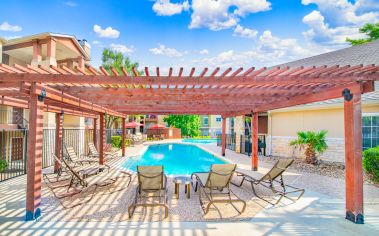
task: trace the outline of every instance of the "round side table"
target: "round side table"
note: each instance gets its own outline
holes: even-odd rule
[[[188,200],[190,197],[190,186],[192,181],[191,178],[184,176],[177,176],[179,177],[174,177],[173,181],[175,185],[175,193],[178,199],[179,199],[179,188],[180,184],[184,184],[185,186],[185,192],[187,196]]]

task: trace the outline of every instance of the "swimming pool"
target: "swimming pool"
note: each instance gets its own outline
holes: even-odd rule
[[[217,139],[183,139],[182,142],[187,143],[191,143],[206,144],[215,144],[217,141]]]
[[[122,164],[122,167],[135,171],[137,165],[164,165],[164,170],[166,174],[171,175],[189,175],[194,172],[200,172],[209,171],[211,164],[222,164],[226,163],[226,162],[203,150],[193,145],[179,144],[162,144],[158,145],[150,145],[146,151],[142,156],[131,157]]]

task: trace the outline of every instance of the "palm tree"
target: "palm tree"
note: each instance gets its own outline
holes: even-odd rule
[[[328,146],[326,142],[326,137],[327,131],[323,130],[319,132],[307,131],[301,131],[297,132],[298,139],[297,137],[297,139],[290,142],[290,146],[294,146],[295,148],[299,147],[300,149],[305,148],[306,162],[310,164],[317,164],[317,158],[316,154],[321,154],[327,150]]]

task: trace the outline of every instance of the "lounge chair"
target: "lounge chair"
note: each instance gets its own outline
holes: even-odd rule
[[[88,144],[89,150],[89,155],[87,156],[94,158],[99,158],[100,155],[96,147],[93,142],[89,142]],[[117,157],[117,152],[104,152],[105,156],[105,158],[112,158]]]
[[[119,191],[129,186],[131,181],[131,174],[123,171],[111,169],[107,171],[98,172],[96,175],[92,175],[85,177],[81,173],[77,171],[64,159],[62,159],[63,163],[65,167],[71,175],[71,180],[69,186],[68,184],[67,193],[62,197],[58,197],[58,199],[69,197],[79,194],[92,187],[94,187],[93,191],[89,198],[85,201],[75,204],[69,206],[65,206],[62,201],[61,203],[64,208],[70,208],[87,203],[91,201],[98,187],[109,186],[116,182],[119,178],[129,178],[128,184],[122,188],[112,192]],[[75,188],[76,191],[72,193],[69,193],[71,188]],[[80,189],[77,188],[80,187]]]
[[[231,191],[230,187],[230,183],[233,175],[236,168],[236,164],[212,164],[210,172],[196,172],[191,175],[191,179],[196,178],[195,192],[197,192],[199,186],[200,187],[199,196],[199,200],[205,215],[209,212],[210,206],[216,203],[230,203],[241,215],[245,210],[246,206],[246,202],[242,200]],[[202,191],[209,202],[204,208],[204,203],[202,200]],[[238,202],[243,204],[242,211],[238,210],[234,203]],[[233,195],[235,198],[231,199]]]
[[[53,157],[55,161],[59,163],[59,169],[55,172],[51,173],[47,173],[47,172],[43,173],[43,178],[48,185],[50,187],[51,187],[48,183],[54,184],[52,183],[54,183],[71,179],[71,176],[66,168],[64,168],[64,165],[61,160],[57,158],[57,156],[53,153],[52,152],[52,157]],[[111,168],[107,165],[100,165],[100,164],[96,162],[97,163],[92,163],[73,167],[73,169],[84,176],[87,176],[92,175],[105,170],[109,170]]]
[[[245,180],[251,183],[252,190],[257,197],[271,204],[271,205],[275,205],[279,203],[282,199],[284,197],[293,201],[295,201],[302,197],[305,190],[288,185],[284,183],[283,178],[283,174],[287,169],[293,162],[293,159],[282,159],[277,161],[273,167],[265,174],[261,174],[256,171],[252,171],[240,169],[237,169],[236,172],[237,176],[242,176],[242,181],[238,184],[233,184],[240,187]],[[279,196],[279,199],[274,203],[273,203],[262,197],[258,195],[254,186],[255,185],[260,185],[266,188],[271,189],[275,196]],[[300,194],[295,200],[287,195],[289,194],[298,193],[296,192],[300,192]],[[293,189],[293,191],[287,191],[287,187]]]
[[[64,145],[66,150],[67,158],[68,158],[70,162],[74,163],[74,167],[77,164],[81,165],[94,163],[98,163],[100,161],[93,158],[83,155],[82,154],[79,158],[75,151],[75,149],[71,146]]]
[[[129,206],[128,211],[130,219],[134,213],[135,209],[140,206],[145,207],[153,207],[157,206],[164,207],[165,211],[165,218],[169,217],[168,216],[167,195],[167,178],[164,173],[163,166],[137,166],[138,186],[136,190],[135,197],[133,204]],[[150,198],[154,200],[154,198],[159,198],[159,203],[147,203],[146,200]]]

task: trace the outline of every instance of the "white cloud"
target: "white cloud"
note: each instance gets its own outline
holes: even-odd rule
[[[357,14],[357,11],[361,10],[360,8],[365,6],[365,5],[370,3],[370,1],[356,0],[355,3],[350,2],[347,0],[336,0],[332,1],[328,0],[302,0],[302,4],[307,5],[312,4],[316,4],[319,10],[324,17],[327,22],[329,22],[332,27],[340,25],[348,25],[346,24],[355,25],[361,25],[370,22],[374,22],[379,20],[379,12],[374,12],[376,11],[369,10],[365,12],[361,12],[361,14]]]
[[[113,27],[108,27],[104,29],[100,26],[98,25],[94,25],[93,29],[97,36],[103,38],[118,38],[120,34],[121,33],[117,30],[112,28]]]
[[[200,50],[199,52],[202,56],[203,55],[209,54],[209,51],[206,49],[202,49],[204,50]]]
[[[242,27],[242,26],[238,24],[234,30],[233,36],[240,37],[248,38],[253,39],[257,37],[258,31],[251,29]]]
[[[65,5],[70,7],[74,7],[78,6],[78,4],[72,1],[68,1],[64,2]]]
[[[125,46],[127,45],[119,44],[112,44],[114,43],[110,44],[111,49],[117,52],[119,52],[123,54],[130,54],[134,52],[134,48],[133,46],[129,47]]]
[[[98,45],[102,43],[101,42],[96,40],[94,40],[93,43],[94,45]]]
[[[347,26],[341,26],[333,28],[330,27],[329,24],[325,23],[325,19],[319,11],[314,11],[307,15],[303,18],[303,22],[310,27],[309,31],[303,32],[304,37],[308,40],[316,42],[316,43],[333,45],[338,44],[345,44],[347,37],[355,39],[356,38],[361,38],[366,36],[360,33],[359,32],[359,27]]]
[[[0,30],[3,31],[17,32],[22,31],[22,27],[21,26],[13,25],[12,25],[7,22],[2,22],[4,23],[0,24]]]
[[[169,57],[180,57],[184,55],[182,54],[186,54],[188,53],[187,51],[183,52],[179,52],[179,51],[173,48],[169,48],[162,44],[159,44],[159,47],[155,48],[153,48],[149,49],[150,52],[155,55],[163,55]]]
[[[359,28],[363,26],[366,23],[379,22],[379,4],[375,3],[371,0],[358,0],[353,3],[346,0],[338,0],[334,1],[324,0],[302,0],[303,5],[316,4],[318,9],[311,12],[303,18],[303,22],[311,28],[303,33],[303,34],[307,40],[317,43],[327,45],[346,45],[346,36],[353,39],[358,38],[365,38],[364,34],[359,33]]]
[[[271,8],[271,3],[266,0],[225,0],[221,1],[207,0],[193,0],[191,7],[192,8],[191,21],[189,28],[200,28],[204,27],[213,30],[219,30],[229,28],[237,25],[241,17],[243,17],[251,13],[253,13],[270,10]]]
[[[171,3],[170,0],[156,0],[156,1],[153,5],[153,11],[156,12],[157,15],[165,16],[169,16],[182,13],[182,11],[186,11],[189,10],[189,3],[190,2],[186,1],[179,3]]]
[[[293,38],[285,38],[283,39],[272,35],[271,31],[264,31],[257,39],[257,43],[255,47],[249,50],[241,52],[237,52],[234,50],[230,49],[220,53],[216,56],[194,60],[192,62],[199,66],[220,67],[238,67],[242,66],[247,68],[253,66],[258,67],[267,66],[271,66],[290,61],[329,51],[329,50],[314,44],[308,44],[304,47],[300,46],[297,40]]]

